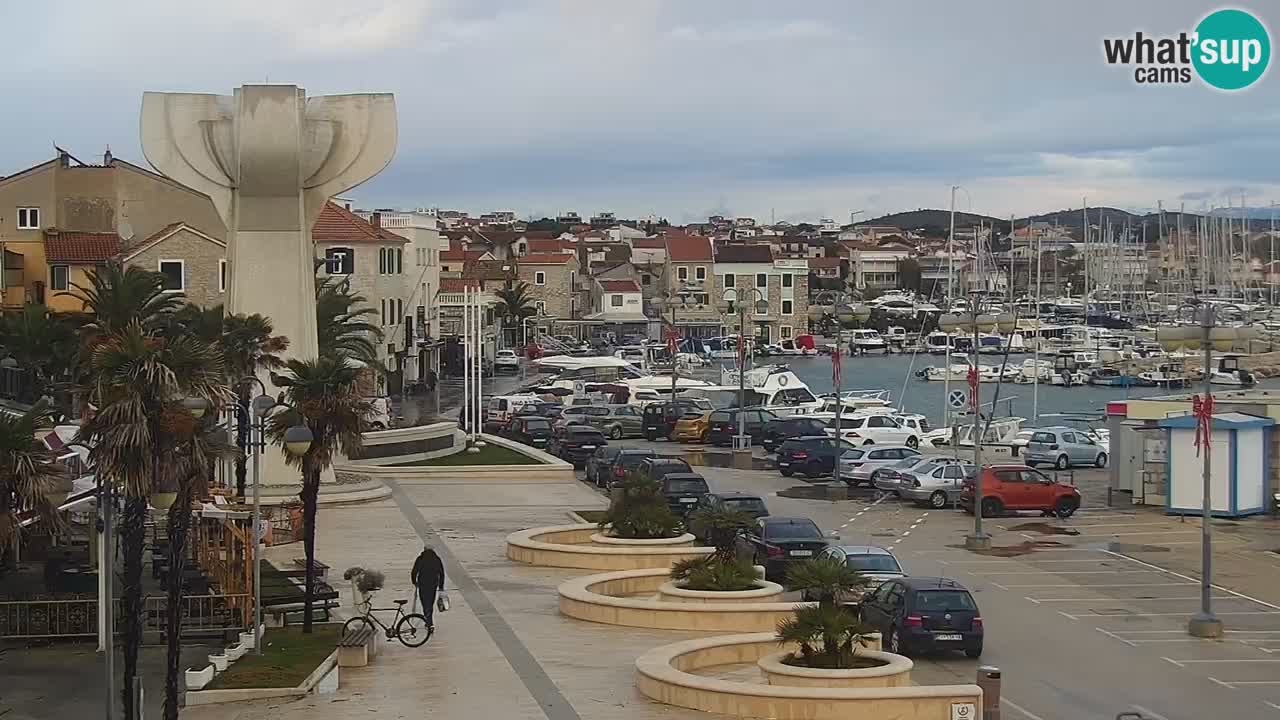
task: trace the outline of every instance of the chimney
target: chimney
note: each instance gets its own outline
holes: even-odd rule
[[[108,144],[104,153],[104,158],[103,162],[104,166],[111,167],[113,160],[113,156],[110,149]]]
[[[377,211],[371,213],[371,219],[370,221],[373,226],[378,229],[381,229],[381,213]]]

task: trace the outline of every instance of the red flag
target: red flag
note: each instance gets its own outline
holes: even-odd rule
[[[967,377],[970,390],[970,404],[973,412],[977,413],[979,374],[976,366],[970,366]]]
[[[841,350],[837,345],[831,354],[832,362],[832,380],[834,385],[840,386],[842,377]]]
[[[1211,446],[1212,418],[1214,409],[1214,403],[1212,395],[1200,396],[1193,396],[1193,408],[1192,413],[1197,419],[1195,445],[1199,457],[1202,446],[1207,456],[1210,452]]]

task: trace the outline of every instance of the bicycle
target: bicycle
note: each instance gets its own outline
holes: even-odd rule
[[[364,609],[363,614],[348,619],[343,626],[343,634],[368,628],[372,630],[372,625],[377,625],[383,632],[388,640],[397,639],[407,647],[419,647],[427,642],[434,633],[434,627],[428,624],[427,618],[419,613],[404,613],[403,606],[409,602],[403,599],[394,600],[396,607],[373,608],[371,596],[362,603]],[[390,611],[394,609],[396,614],[390,624],[383,624],[373,612],[378,611]]]

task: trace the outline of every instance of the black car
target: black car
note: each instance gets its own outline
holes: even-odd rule
[[[662,479],[662,492],[667,501],[668,507],[675,513],[682,516],[686,515],[697,507],[703,497],[709,493],[709,488],[703,476],[690,472],[677,472],[666,474]]]
[[[610,467],[618,455],[624,448],[614,445],[598,448],[588,460],[585,466],[586,479],[598,486],[604,486]]]
[[[550,419],[558,418],[564,409],[564,405],[554,402],[540,401],[522,406],[516,414],[518,416],[525,415],[538,416]]]
[[[703,408],[696,402],[689,400],[675,400],[650,403],[644,407],[642,424],[644,437],[652,442],[660,437],[670,440],[676,423],[680,418],[687,414],[705,412],[709,407]]]
[[[828,546],[828,539],[811,519],[790,517],[770,517],[758,519],[756,528],[742,535],[739,541],[738,556],[752,558],[754,564],[765,566],[767,579],[785,579],[786,569],[792,563],[811,559]]]
[[[637,470],[644,461],[658,456],[656,452],[648,449],[630,448],[625,448],[617,454],[611,464],[598,470],[597,485],[604,487],[614,482],[619,482],[625,479],[628,474]]]
[[[688,462],[680,458],[652,456],[641,461],[636,468],[637,473],[651,480],[661,481],[666,475],[674,473],[693,473],[692,469]]]
[[[885,651],[906,655],[945,650],[961,650],[969,657],[977,659],[983,652],[984,628],[977,604],[968,590],[953,580],[934,577],[909,577],[887,580],[862,601],[859,608],[859,615],[862,621],[883,634]]]
[[[706,442],[718,446],[728,446],[733,444],[733,437],[738,434],[738,422],[740,418],[744,420],[745,434],[751,437],[752,444],[761,444],[767,423],[777,417],[774,413],[757,408],[748,408],[742,411],[735,409],[714,411],[709,417]]]
[[[548,451],[557,456],[573,464],[575,468],[584,467],[586,463],[598,448],[608,445],[608,441],[599,430],[588,426],[576,425],[569,425],[559,429],[550,442]]]
[[[856,447],[846,440],[837,440],[826,435],[801,437],[785,440],[778,448],[777,464],[781,475],[789,477],[799,472],[809,479],[815,479],[825,475],[834,475],[841,454]]]
[[[504,427],[501,435],[526,445],[540,449],[545,449],[549,441],[551,433],[551,425],[549,420],[540,416],[517,415]]]
[[[810,417],[784,417],[769,421],[765,427],[761,444],[767,452],[776,452],[778,447],[786,440],[793,438],[809,436],[824,435],[826,426],[825,421]]]
[[[769,516],[769,511],[763,499],[759,496],[735,491],[721,493],[709,493],[700,499],[695,509],[730,510],[743,512],[753,519],[757,519]],[[687,530],[700,540],[706,540],[706,529],[700,525],[696,516],[690,518]]]

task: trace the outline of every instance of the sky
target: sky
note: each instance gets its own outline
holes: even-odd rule
[[[1232,202],[1261,206],[1280,199],[1280,78],[1274,68],[1249,90],[1227,93],[1192,85],[1140,86],[1129,69],[1104,64],[1102,38],[1189,31],[1215,4],[1177,0],[1042,2],[919,0],[908,2],[705,0],[142,0],[0,3],[0,26],[21,29],[22,52],[11,51],[0,79],[0,176],[49,159],[54,142],[87,161],[109,145],[115,155],[145,165],[138,141],[138,111],[144,90],[229,93],[237,85],[262,82],[299,84],[310,94],[389,91],[397,96],[398,152],[385,172],[347,194],[364,207],[510,209],[525,217],[610,210],[622,217],[660,216],[682,224],[720,213],[795,221],[948,206],[951,185],[958,183],[957,208],[1003,217],[1077,207],[1082,202],[1138,210],[1184,203],[1189,211]],[[1273,29],[1280,27],[1280,8],[1259,3],[1251,10]]]

